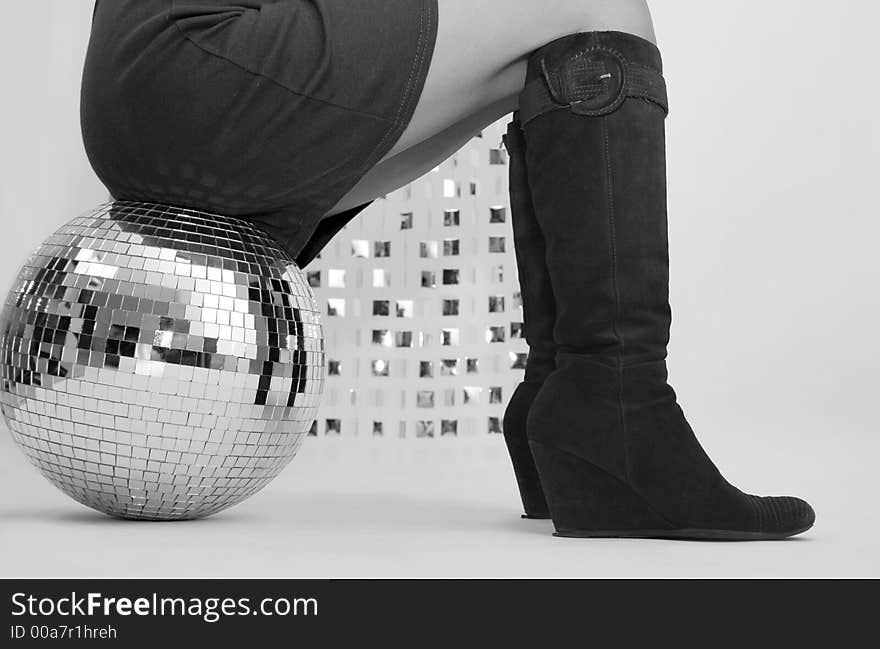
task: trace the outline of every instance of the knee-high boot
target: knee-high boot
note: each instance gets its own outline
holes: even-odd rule
[[[805,501],[792,497],[760,497],[746,494],[727,482],[700,446],[667,381],[666,354],[670,325],[664,124],[667,104],[659,50],[647,40],[617,32],[593,32],[564,37],[535,52],[529,61],[526,86],[520,101],[529,182],[538,222],[546,244],[546,256],[556,307],[554,338],[557,345],[556,369],[544,382],[528,414],[527,433],[557,533],[570,536],[620,536],[713,539],[775,539],[801,533],[813,525],[815,513]]]
[[[555,368],[555,345],[553,339],[555,308],[545,256],[544,240],[536,219],[526,173],[524,140],[519,120],[515,114],[503,140],[509,155],[509,185],[512,227],[522,301],[524,336],[529,346],[524,378],[511,396],[504,415],[503,432],[511,459],[526,518],[549,518],[550,514],[528,442],[526,431],[527,415],[533,401],[545,379]]]

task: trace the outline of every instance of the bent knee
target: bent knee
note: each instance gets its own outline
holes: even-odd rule
[[[554,0],[544,6],[547,10],[548,17],[552,16],[554,21],[559,23],[559,29],[555,37],[562,37],[574,33],[594,31],[621,31],[641,37],[656,44],[656,39],[651,14],[646,0]]]

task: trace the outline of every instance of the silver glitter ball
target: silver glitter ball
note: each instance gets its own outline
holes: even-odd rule
[[[324,385],[324,342],[319,307],[301,271],[275,241],[245,221],[175,207],[117,201],[74,219],[54,233],[28,258],[9,293],[0,320],[2,359],[0,406],[15,442],[48,480],[77,501],[102,512],[123,518],[160,520],[202,518],[242,501],[269,483],[294,458],[314,419]]]

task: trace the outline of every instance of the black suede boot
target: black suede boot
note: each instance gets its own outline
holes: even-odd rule
[[[688,424],[667,381],[666,354],[671,317],[668,301],[668,266],[664,123],[667,102],[659,51],[653,44],[634,36],[615,32],[595,32],[561,38],[532,55],[519,110],[525,135],[528,176],[538,220],[546,243],[547,260],[557,311],[554,334],[558,349],[555,370],[545,381],[530,410],[527,424],[529,440],[557,532],[566,536],[618,536],[740,540],[784,538],[808,530],[815,519],[809,504],[794,497],[756,497],[729,485],[704,452]]]
[[[503,432],[512,462],[524,509],[524,518],[550,519],[550,514],[528,442],[526,428],[528,411],[543,382],[555,367],[555,344],[553,340],[553,329],[555,318],[555,305],[545,260],[545,243],[536,219],[526,173],[524,141],[519,120],[515,114],[503,140],[509,155],[509,186],[512,226],[522,299],[524,336],[529,346],[524,379],[517,387],[509,401],[504,415]]]

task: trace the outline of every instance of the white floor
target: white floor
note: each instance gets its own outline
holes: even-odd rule
[[[298,457],[272,485],[238,507],[202,521],[179,523],[138,523],[113,520],[78,505],[56,490],[25,462],[4,429],[0,432],[0,577],[280,577],[305,578],[352,577],[880,577],[875,464],[880,441],[863,439],[858,448],[831,446],[824,440],[805,441],[797,458],[790,452],[795,436],[714,440],[711,450],[729,477],[754,490],[794,492],[811,500],[819,514],[816,528],[796,540],[769,543],[706,543],[647,540],[582,540],[554,538],[550,521],[521,521],[511,473],[500,437],[415,440],[336,438],[309,439]]]

